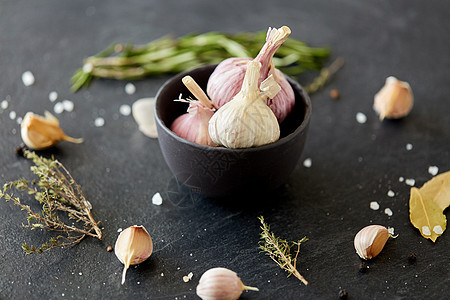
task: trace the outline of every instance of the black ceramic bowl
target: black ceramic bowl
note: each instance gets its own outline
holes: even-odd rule
[[[258,192],[272,190],[287,182],[289,176],[297,165],[304,147],[311,115],[311,102],[308,95],[298,83],[290,78],[287,78],[293,88],[296,100],[294,110],[284,121],[281,126],[281,136],[279,140],[270,144],[253,148],[239,149],[232,149],[199,145],[178,136],[169,129],[172,122],[180,115],[186,112],[187,105],[173,100],[179,98],[180,92],[185,99],[190,93],[180,79],[189,74],[205,91],[209,76],[213,71],[216,65],[209,65],[196,68],[177,75],[166,82],[159,90],[156,97],[155,115],[159,141],[162,152],[166,162],[178,181],[200,194],[212,197],[221,197],[250,192]]]

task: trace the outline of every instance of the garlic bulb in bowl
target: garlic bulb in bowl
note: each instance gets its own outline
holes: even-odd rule
[[[295,103],[295,96],[292,88],[282,72],[275,68],[272,59],[275,53],[291,33],[290,27],[284,26],[278,29],[269,28],[267,33],[266,42],[255,59],[257,61],[261,63],[260,75],[258,81],[259,84],[270,75],[272,75],[281,88],[280,92],[272,98],[266,99],[266,103],[272,110],[280,123],[291,113]],[[207,92],[215,106],[219,108],[232,99],[241,89],[242,84],[247,66],[247,62],[253,60],[253,58],[229,58],[219,64],[209,78],[207,86]]]

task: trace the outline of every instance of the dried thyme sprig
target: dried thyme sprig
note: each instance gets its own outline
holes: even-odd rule
[[[202,65],[209,64],[216,64],[229,57],[256,57],[266,38],[266,32],[243,32],[235,34],[228,34],[217,32],[208,32],[210,33],[188,35],[175,39],[169,36],[164,36],[145,45],[139,46],[128,44],[114,44],[96,55],[84,59],[84,66],[76,71],[71,80],[72,86],[72,91],[76,91],[83,87],[87,87],[93,78],[136,79],[148,76],[170,73],[176,73]],[[275,65],[288,75],[296,75],[311,69],[320,69],[330,53],[329,48],[314,48],[301,41],[291,37],[281,46],[275,55],[274,60]]]
[[[344,62],[343,58],[339,57],[330,65],[330,66],[322,68],[319,75],[314,79],[312,83],[304,87],[305,91],[309,94],[312,94],[316,92],[323,87],[338,70],[343,67],[344,63]]]
[[[264,218],[261,216],[257,219],[259,219],[262,225],[260,227],[262,231],[260,235],[261,240],[259,243],[259,249],[267,255],[278,264],[279,267],[285,270],[289,273],[288,276],[293,275],[301,281],[306,285],[308,285],[308,281],[297,271],[296,267],[297,259],[299,252],[301,243],[308,240],[305,236],[297,242],[288,242],[282,239],[275,236],[274,233],[270,232],[270,226],[264,222]],[[290,253],[292,246],[298,246],[294,258],[292,258],[292,254]]]
[[[83,194],[80,187],[75,181],[67,170],[58,160],[48,159],[37,155],[36,153],[25,150],[24,155],[27,159],[32,159],[35,165],[30,168],[32,172],[40,177],[38,181],[34,180],[31,183],[23,178],[15,181],[7,182],[0,191],[0,198],[4,198],[7,202],[11,201],[16,205],[28,213],[27,224],[22,225],[33,230],[39,228],[62,233],[63,234],[52,238],[46,243],[37,248],[33,246],[23,243],[22,248],[28,254],[45,252],[57,247],[63,247],[73,245],[79,242],[86,236],[91,236],[102,240],[102,233],[99,227],[100,222],[96,222],[93,217],[91,211],[92,207]],[[42,210],[40,213],[36,212],[28,205],[24,204],[20,198],[14,196],[13,189],[24,191],[33,196],[42,206]],[[63,221],[57,212],[64,212],[69,220],[73,220],[82,226],[69,225]]]

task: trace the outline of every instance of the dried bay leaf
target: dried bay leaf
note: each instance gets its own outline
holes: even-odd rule
[[[421,233],[423,237],[430,239],[434,242],[445,231],[447,222],[446,217],[442,212],[450,205],[450,172],[446,172],[435,177],[426,183],[419,189],[415,187],[411,188],[410,203],[410,218],[411,222]]]
[[[423,185],[420,189],[421,194],[428,198],[432,198],[434,202],[438,205],[438,206],[443,212],[450,204],[450,171],[437,175]]]

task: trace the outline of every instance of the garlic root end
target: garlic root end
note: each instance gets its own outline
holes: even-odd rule
[[[259,289],[255,287],[251,287],[249,286],[243,285],[243,290],[244,290],[258,291],[259,293]]]

